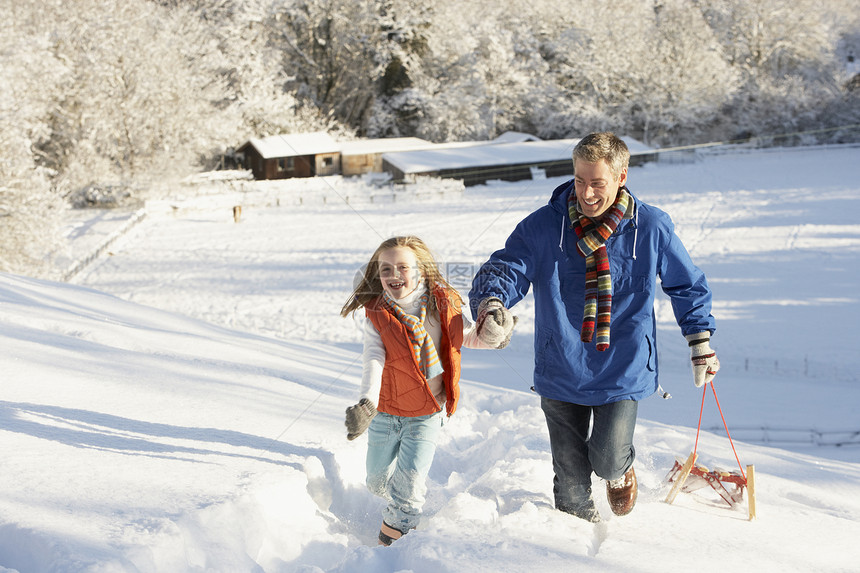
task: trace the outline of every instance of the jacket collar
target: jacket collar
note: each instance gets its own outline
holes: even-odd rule
[[[569,197],[574,191],[574,180],[572,179],[560,185],[554,190],[549,201],[550,206],[556,211],[565,215],[568,225],[570,224],[569,210],[567,206]],[[633,209],[628,211],[625,215],[624,220],[633,220],[634,227],[636,224],[636,216],[639,206],[639,201],[626,186],[625,188],[630,195],[634,202]],[[620,226],[626,226],[623,221]]]
[[[574,192],[574,180],[572,179],[560,185],[554,190],[549,202],[550,207],[560,215],[561,227],[558,248],[566,254],[575,253],[575,249],[566,248],[567,240],[577,241],[570,227],[571,222],[567,205],[570,194]],[[640,204],[638,199],[627,189],[634,203],[633,209],[628,211],[613,235],[620,235],[631,230],[635,232],[631,257],[636,260],[636,250],[638,239],[638,217]]]

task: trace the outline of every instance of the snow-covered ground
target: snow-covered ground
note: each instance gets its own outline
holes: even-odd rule
[[[363,487],[366,439],[346,442],[342,411],[355,401],[360,373],[359,320],[339,318],[355,274],[381,240],[397,233],[423,236],[464,296],[474,268],[502,243],[518,220],[546,201],[557,180],[499,183],[467,189],[460,199],[247,206],[237,224],[227,203],[200,200],[200,208],[150,215],[68,285],[0,273],[0,444],[0,571],[41,572],[91,571],[442,572],[479,571],[665,571],[669,570],[856,571],[860,531],[860,377],[854,367],[860,320],[860,173],[856,147],[712,154],[693,164],[653,164],[631,170],[630,187],[637,196],[669,211],[694,259],[711,278],[718,329],[712,341],[723,364],[715,386],[742,464],[756,467],[758,520],[747,521],[746,504],[733,510],[708,493],[681,494],[672,506],[663,502],[669,488],[664,479],[676,456],[686,457],[693,445],[702,393],[692,386],[686,347],[665,300],[659,301],[661,382],[674,398],[644,400],[635,439],[641,496],[633,514],[617,519],[598,494],[603,524],[588,524],[552,509],[552,470],[545,425],[536,396],[530,392],[533,323],[530,298],[514,308],[520,319],[511,346],[502,351],[463,351],[462,406],[446,426],[431,473],[424,524],[388,549],[374,545],[382,503]],[[710,393],[697,450],[704,465],[738,468]],[[87,250],[101,231],[123,223],[115,214],[76,215],[69,237]]]

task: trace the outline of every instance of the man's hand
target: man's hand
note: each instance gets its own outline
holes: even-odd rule
[[[346,409],[346,416],[345,423],[348,432],[347,436],[348,440],[352,441],[361,435],[369,426],[377,411],[372,402],[368,398],[363,398],[355,405],[351,406]]]
[[[719,361],[715,353],[709,345],[710,333],[707,331],[700,333],[687,335],[686,338],[691,350],[691,359],[694,377],[694,382],[696,387],[700,387],[711,382],[714,378],[720,366]]]
[[[513,329],[517,321],[517,317],[511,315],[510,311],[504,307],[500,299],[492,296],[481,301],[478,310],[476,324],[478,338],[489,347],[499,349],[506,347],[510,341]]]

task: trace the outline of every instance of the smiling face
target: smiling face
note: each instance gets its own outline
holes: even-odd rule
[[[576,158],[574,162],[575,184],[575,189],[580,211],[588,217],[595,220],[600,218],[612,205],[615,201],[620,187],[626,183],[627,169],[623,169],[619,176],[615,177],[612,173],[608,163],[602,159],[596,162],[592,163]]]
[[[422,284],[424,278],[413,250],[407,247],[394,247],[381,251],[378,257],[379,276],[383,288],[393,299],[398,300],[410,294]]]

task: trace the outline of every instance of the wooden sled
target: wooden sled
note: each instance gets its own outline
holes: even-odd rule
[[[684,462],[677,457],[674,465],[667,475],[666,481],[674,484],[665,501],[671,504],[679,492],[690,493],[709,486],[732,508],[742,503],[745,489],[748,490],[748,498],[749,520],[755,519],[754,465],[747,465],[745,475],[740,471],[709,470],[706,466],[696,464],[697,454],[693,451]]]

